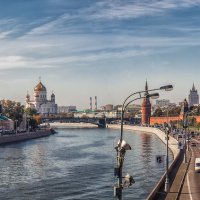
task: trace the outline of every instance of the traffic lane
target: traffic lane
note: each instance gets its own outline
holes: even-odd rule
[[[191,147],[192,151],[192,156],[189,168],[187,175],[187,181],[188,189],[191,194],[189,195],[191,196],[190,199],[195,200],[199,200],[200,198],[200,173],[196,173],[195,170],[195,158],[200,157],[200,145],[198,144],[195,145],[197,146],[193,146]]]

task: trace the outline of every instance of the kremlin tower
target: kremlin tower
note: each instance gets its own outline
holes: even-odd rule
[[[141,108],[142,114],[142,124],[148,124],[150,123],[151,111],[151,104],[149,98],[150,97],[145,97],[147,98],[144,98]],[[148,85],[146,80],[145,91],[146,91],[145,95],[148,95]]]

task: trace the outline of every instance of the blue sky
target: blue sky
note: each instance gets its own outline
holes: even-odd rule
[[[40,75],[49,95],[53,89],[56,96],[56,100],[59,105],[76,105],[79,109],[89,107],[89,97],[98,96],[98,106],[110,103],[119,104],[132,92],[144,89],[145,82],[147,78],[150,88],[158,87],[164,84],[172,83],[174,87],[173,92],[160,92],[160,98],[168,98],[173,102],[180,102],[187,96],[194,82],[200,93],[200,81],[199,77],[200,71],[199,63],[200,59],[200,0],[165,0],[161,1],[153,0],[33,0],[0,0],[0,77],[1,99],[6,98],[24,102],[27,89],[33,98],[33,87],[37,84]]]

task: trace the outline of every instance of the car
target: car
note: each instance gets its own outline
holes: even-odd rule
[[[195,142],[191,142],[191,146],[196,147],[196,143]]]
[[[200,172],[200,158],[196,158],[195,161],[195,172]]]
[[[182,138],[182,134],[181,136],[179,133],[178,138]]]

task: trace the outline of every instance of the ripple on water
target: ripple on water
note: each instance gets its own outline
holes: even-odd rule
[[[1,167],[0,176],[0,199],[15,200],[35,200],[39,199],[50,200],[78,200],[82,199],[93,200],[113,200],[113,186],[117,181],[113,174],[114,161],[116,163],[116,152],[114,148],[119,138],[119,130],[87,129],[62,129],[56,134],[50,137],[23,142],[1,147],[0,162]],[[159,154],[165,154],[165,145],[154,135],[137,132],[133,133],[129,131],[124,134],[125,139],[131,144],[132,150],[126,153],[123,170],[124,174],[129,173],[133,175],[136,182],[133,186],[123,191],[123,195],[125,200],[140,199],[145,199],[164,171],[164,169],[156,169],[154,161],[159,148]],[[170,153],[170,159],[172,158]]]

